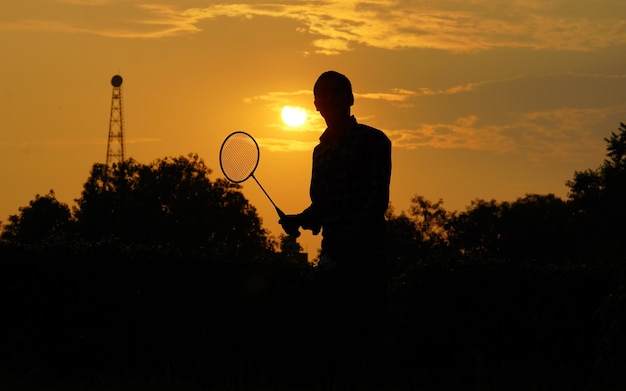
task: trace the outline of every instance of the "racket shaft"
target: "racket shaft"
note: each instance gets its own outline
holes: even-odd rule
[[[285,217],[285,213],[281,210],[279,209],[266,191],[261,184],[256,178],[254,175],[251,175],[251,176],[255,181],[266,196],[274,207],[277,212],[277,213],[281,219],[282,218]]]

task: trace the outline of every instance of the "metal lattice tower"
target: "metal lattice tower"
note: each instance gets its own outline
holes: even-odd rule
[[[122,94],[122,88],[121,88],[123,80],[120,75],[116,75],[110,80],[113,87],[108,138],[106,165],[108,167],[115,162],[119,163],[124,161],[125,157],[124,152],[124,124],[123,117]]]

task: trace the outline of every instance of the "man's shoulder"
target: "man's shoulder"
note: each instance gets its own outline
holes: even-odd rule
[[[379,142],[383,142],[388,143],[390,141],[387,135],[381,130],[377,128],[370,126],[366,124],[358,123],[357,125],[357,129],[373,141]]]

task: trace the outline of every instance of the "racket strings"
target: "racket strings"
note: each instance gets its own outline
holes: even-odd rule
[[[249,178],[254,172],[258,164],[259,158],[259,149],[254,139],[249,135],[242,132],[232,134],[227,138],[222,147],[220,154],[220,163],[223,172],[228,179],[233,182],[242,182]]]

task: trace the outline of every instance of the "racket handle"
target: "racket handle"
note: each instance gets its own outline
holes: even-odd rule
[[[289,231],[285,230],[286,233],[290,236],[297,238],[301,235],[299,228],[299,227],[292,231]],[[276,206],[275,207],[275,208],[280,218],[282,219],[286,217],[286,214]],[[284,229],[285,229],[284,225],[283,228]]]

